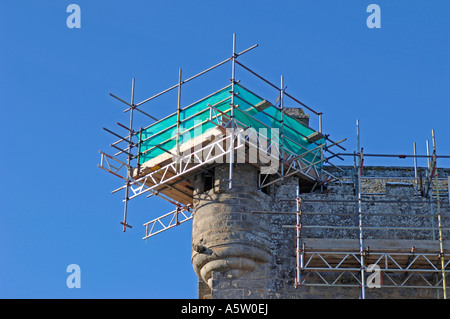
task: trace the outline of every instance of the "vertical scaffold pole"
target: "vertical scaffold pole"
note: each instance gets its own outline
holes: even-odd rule
[[[414,163],[414,171],[416,191],[418,192],[419,190],[418,174],[417,169],[417,165],[416,148],[416,144],[414,141],[413,145]]]
[[[283,149],[284,143],[283,145],[284,135],[284,85],[283,77],[281,74],[281,79],[280,100],[280,104],[281,116],[280,120],[281,124],[280,143],[279,147],[280,151],[279,154],[281,158],[281,180],[284,180],[284,153]]]
[[[233,44],[232,61],[231,59],[232,65],[231,90],[231,118],[230,122],[231,126],[230,151],[229,168],[229,189],[233,188],[232,187],[233,170],[234,154],[234,142],[235,132],[234,128],[235,124],[234,121],[235,95],[235,70],[236,48],[236,35],[237,34],[233,33]]]
[[[180,147],[179,143],[180,133],[180,121],[181,101],[181,96],[182,74],[182,70],[180,67],[179,72],[178,92],[177,111],[177,116],[176,137],[176,156],[177,154],[176,163],[176,171],[178,172],[180,153]]]
[[[323,144],[327,143],[325,138],[323,143],[321,143],[320,152],[320,177],[321,193],[323,193],[323,179],[323,155],[324,157]],[[323,134],[322,133],[322,117],[323,113],[321,112],[320,111],[318,115],[319,117],[319,133]]]
[[[428,177],[425,183],[424,190],[426,190],[426,192],[424,195],[428,197],[430,205],[430,210],[431,214],[433,217],[431,219],[432,226],[433,230],[435,226],[434,214],[434,210],[432,197],[432,193],[428,187],[427,189]],[[430,155],[429,140],[426,140],[427,161],[428,166],[427,167],[427,175],[425,176],[429,176],[430,173],[431,175],[430,165],[431,161],[430,160]],[[436,237],[434,229],[432,232],[432,239],[436,241]]]
[[[301,207],[301,203],[300,190],[298,185],[297,187],[296,202],[296,273],[295,288],[297,288],[297,286],[301,284],[301,271],[303,267],[303,255],[304,253],[301,241],[301,230],[302,232],[301,216],[302,212]]]
[[[361,181],[363,166],[363,150],[360,145],[360,136],[359,121],[357,118],[357,148],[359,153],[358,160],[359,158],[357,178],[358,194],[358,205],[359,227],[359,241],[360,255],[361,291],[361,299],[365,299],[365,268],[363,239],[362,218],[362,214],[361,191]]]
[[[434,165],[436,165],[435,174],[435,185],[437,200],[437,210],[438,222],[439,232],[440,252],[439,257],[440,257],[442,273],[443,296],[444,299],[447,299],[446,288],[445,260],[443,244],[442,225],[441,218],[440,199],[439,188],[438,183],[439,183],[438,179],[437,164]],[[435,137],[434,130],[432,130],[433,153],[434,161],[436,160],[436,150]]]
[[[124,209],[124,215],[122,224],[123,226],[123,231],[125,232],[127,227],[131,227],[127,222],[127,214],[129,195],[129,189],[132,176],[132,169],[131,164],[132,156],[131,152],[133,131],[132,129],[133,123],[133,112],[135,107],[134,102],[135,79],[133,77],[132,81],[131,104],[130,116],[129,127],[129,133],[128,140],[129,144],[128,151],[128,157],[127,162],[128,166],[126,186],[125,190]]]
[[[144,128],[140,127],[139,134],[138,146],[137,163],[137,175],[141,174],[140,173],[141,162],[140,158],[141,154],[142,136],[143,129]]]

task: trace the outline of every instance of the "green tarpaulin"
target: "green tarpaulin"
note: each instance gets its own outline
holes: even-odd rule
[[[236,122],[243,128],[250,127],[269,139],[273,136],[270,128],[277,129],[280,135],[279,143],[285,147],[286,157],[292,154],[301,155],[325,142],[323,138],[313,142],[307,138],[316,132],[285,113],[283,117],[283,129],[281,124],[282,114],[279,108],[272,105],[239,84],[235,84],[234,89],[235,93],[234,104],[236,105],[234,113]],[[199,135],[203,134],[217,126],[209,121],[211,115],[213,115],[213,122],[218,122],[217,114],[225,121],[229,118],[223,114],[230,116],[231,112],[230,105],[231,99],[231,85],[185,108],[180,111],[179,140],[180,145]],[[139,158],[139,165],[160,155],[166,151],[175,152],[177,131],[177,114],[176,112],[142,130],[142,140],[140,148],[141,154]],[[305,156],[307,162],[317,162],[320,157],[320,150],[316,149]],[[215,110],[211,112],[210,105],[224,114]],[[321,166],[317,163],[316,167]]]

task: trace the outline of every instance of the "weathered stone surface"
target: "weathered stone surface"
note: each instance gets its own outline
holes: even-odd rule
[[[231,190],[221,186],[228,176],[228,166],[224,165],[215,170],[214,188],[205,193],[197,195],[195,199],[195,210],[193,219],[192,256],[192,261],[195,272],[212,288],[213,284],[211,276],[213,272],[220,272],[226,274],[226,277],[235,279],[240,277],[246,273],[255,271],[259,265],[269,261],[270,225],[258,215],[252,214],[252,210],[262,210],[267,208],[265,204],[268,196],[258,191],[257,186],[257,171],[254,166],[247,164],[239,164],[234,173],[236,179]],[[200,247],[206,247],[203,251],[195,248]]]
[[[228,190],[228,165],[216,166],[214,187],[206,192],[202,191],[201,178],[197,183],[198,191],[195,196],[194,205],[192,263],[201,281],[208,285],[199,285],[199,297],[224,298],[306,298],[360,298],[360,288],[313,286],[300,286],[295,289],[295,229],[286,227],[295,225],[296,188],[299,183],[298,177],[292,177],[270,186],[268,195],[257,190],[257,169],[249,164],[238,164],[234,172],[233,188]],[[363,239],[375,249],[395,250],[401,247],[407,252],[414,246],[423,249],[435,247],[437,255],[439,246],[438,219],[436,213],[436,203],[431,207],[430,202],[419,194],[413,181],[414,173],[413,168],[391,167],[365,167],[362,176],[373,177],[363,180],[362,187],[368,195],[364,196],[362,206],[364,228]],[[353,182],[346,182],[331,184],[325,193],[315,192],[302,194],[302,236],[307,249],[312,246],[329,242],[327,249],[359,248],[358,241],[359,236],[357,198]],[[442,298],[442,292],[438,289],[381,288],[377,289],[366,289],[366,298]],[[441,197],[441,211],[444,240],[449,238],[450,214],[448,199],[447,195]],[[330,169],[335,176],[351,175],[351,167],[343,167],[343,171]],[[308,282],[323,283],[317,274],[309,273]],[[348,273],[339,278],[341,283],[351,283],[354,278]],[[391,280],[406,280],[405,273],[392,273]],[[331,283],[336,277],[336,273],[320,273]],[[441,279],[434,275],[423,275],[431,284]],[[440,169],[440,177],[447,177],[450,173],[449,169]],[[410,285],[420,282],[421,278],[412,277],[407,281]],[[279,214],[252,214],[252,211],[271,211]],[[444,180],[440,188],[448,189]],[[390,279],[384,278],[388,284]]]

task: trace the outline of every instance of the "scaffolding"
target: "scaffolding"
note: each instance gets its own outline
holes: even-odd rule
[[[445,251],[449,249],[448,244],[444,239],[443,231],[449,233],[450,229],[448,222],[444,226],[443,219],[450,217],[449,203],[443,203],[441,198],[449,195],[450,189],[442,187],[450,178],[439,178],[436,162],[437,158],[450,158],[449,156],[436,156],[434,129],[432,132],[433,154],[417,155],[414,142],[414,155],[369,154],[370,156],[408,158],[414,158],[414,177],[408,178],[404,176],[394,177],[364,176],[363,172],[364,154],[359,141],[359,122],[357,122],[358,151],[351,154],[340,153],[340,156],[354,156],[354,165],[350,175],[344,173],[339,179],[339,183],[346,183],[351,185],[355,191],[354,199],[312,199],[308,197],[302,198],[298,189],[296,199],[296,220],[294,226],[284,225],[295,228],[295,252],[296,256],[295,277],[295,287],[308,286],[335,287],[351,287],[360,289],[360,298],[366,299],[366,288],[405,288],[442,290],[442,298],[447,299],[446,277],[450,260],[446,258]],[[389,182],[407,185],[413,182],[415,191],[414,197],[407,200],[391,199],[382,199],[387,194],[373,191],[380,188],[375,182],[379,183],[384,181],[385,185]],[[388,212],[369,213],[370,206],[400,204],[408,205],[421,204],[429,207],[425,212],[411,214],[407,212],[393,214]],[[429,240],[416,240],[407,236],[402,239],[367,238],[366,234],[371,231],[376,232],[415,231],[429,234]],[[324,229],[332,229],[336,231],[358,231],[358,237],[346,236],[346,239],[303,238],[305,230],[319,231]],[[309,212],[304,210],[304,204],[309,202],[323,205],[342,204],[355,205],[355,213],[340,212]],[[301,220],[306,216],[322,217],[325,221],[331,216],[342,218],[357,216],[357,223],[352,225],[330,225],[306,224]],[[414,220],[428,220],[424,223],[417,222],[417,226],[413,225],[400,226],[396,223],[370,223],[375,218],[382,220],[388,218],[410,218]],[[417,158],[427,158],[428,165],[424,182],[418,173]],[[378,280],[375,285],[373,281],[376,275]],[[438,224],[434,225],[437,217]],[[439,242],[439,249],[435,246]]]
[[[180,68],[176,84],[140,102],[135,104],[135,79],[132,79],[130,102],[110,93],[113,98],[126,105],[125,113],[129,113],[129,125],[116,124],[127,133],[123,135],[107,128],[102,128],[117,139],[109,145],[116,152],[112,155],[100,150],[100,168],[121,179],[124,184],[111,192],[124,191],[122,230],[133,227],[128,223],[128,201],[138,197],[158,197],[174,205],[174,209],[144,223],[144,240],[193,219],[193,179],[200,174],[208,174],[218,165],[226,163],[229,167],[228,188],[233,188],[233,169],[237,163],[247,162],[259,168],[258,188],[262,190],[293,175],[309,186],[310,191],[319,190],[320,194],[325,194],[336,184],[349,184],[356,191],[353,199],[333,200],[304,198],[298,186],[296,197],[295,225],[284,225],[295,228],[295,286],[356,287],[361,289],[361,298],[366,298],[367,281],[373,277],[367,274],[379,270],[383,288],[424,288],[441,289],[446,299],[446,273],[450,261],[444,252],[448,249],[443,233],[450,230],[443,221],[448,215],[448,205],[441,200],[448,194],[443,185],[449,181],[439,176],[436,163],[438,158],[450,158],[437,155],[433,130],[433,152],[430,154],[427,140],[427,155],[417,155],[414,143],[414,155],[365,154],[359,140],[359,121],[357,125],[357,151],[352,153],[337,152],[333,149],[347,150],[340,144],[346,140],[333,141],[322,129],[323,114],[306,105],[287,91],[282,75],[279,86],[266,79],[239,61],[239,57],[259,46],[254,45],[240,52],[236,52],[236,38],[233,34],[232,56],[184,80]],[[369,225],[368,218],[376,216],[384,219],[389,213],[366,214],[368,205],[381,205],[398,204],[399,200],[380,200],[381,193],[377,190],[396,179],[400,183],[413,181],[416,199],[405,201],[405,204],[428,204],[429,210],[420,214],[414,214],[414,218],[431,219],[431,226]],[[182,90],[186,84],[226,64],[231,64],[230,84],[189,105],[182,107]],[[368,157],[414,158],[414,177],[390,177],[385,179],[364,175],[364,160]],[[414,246],[406,239],[393,245],[385,240],[366,238],[367,231],[428,231],[431,237]],[[143,105],[173,90],[177,90],[176,111],[160,120],[142,109]],[[276,91],[277,99],[273,102],[253,92],[236,79],[237,67],[260,80]],[[358,235],[341,241],[317,240],[303,237],[305,230],[316,230],[327,229],[356,231]],[[350,214],[329,211],[325,213],[305,210],[304,204],[320,202],[326,205],[337,202],[354,205],[356,211]],[[325,221],[328,215],[356,217],[354,225],[332,225],[304,224],[304,218],[308,216],[323,216]],[[318,129],[314,129],[287,113],[287,101],[317,117]],[[353,157],[354,165],[351,171],[345,172],[329,160],[336,158],[342,160],[347,156]],[[154,123],[135,129],[135,117],[138,113]],[[426,158],[428,162],[425,177],[417,165],[418,158]],[[440,275],[440,279],[431,282],[428,275]],[[277,163],[274,170],[268,163]],[[437,242],[439,246],[438,252],[433,244]],[[405,274],[401,278],[396,274]]]
[[[277,86],[237,60],[242,55],[252,50],[259,45],[254,45],[238,53],[236,51],[236,38],[233,34],[233,49],[230,57],[183,81],[180,68],[176,84],[138,103],[134,102],[135,88],[135,79],[132,80],[131,101],[129,102],[111,93],[110,95],[127,106],[124,112],[129,112],[129,127],[118,122],[117,125],[128,132],[123,136],[108,128],[102,128],[117,139],[109,145],[117,152],[113,155],[100,151],[100,167],[123,180],[125,184],[111,192],[124,191],[123,231],[132,227],[127,220],[129,201],[142,195],[149,197],[157,196],[175,205],[176,209],[144,224],[146,230],[144,239],[177,225],[192,218],[191,212],[193,200],[193,178],[199,174],[206,174],[219,163],[227,163],[229,167],[228,187],[233,188],[233,168],[236,163],[248,162],[259,168],[259,189],[263,188],[291,176],[297,176],[309,183],[322,187],[333,178],[323,167],[333,157],[344,159],[330,149],[336,147],[346,151],[340,144],[346,139],[335,142],[322,132],[322,113],[314,110],[287,92],[281,75],[281,86]],[[231,63],[231,75],[230,84],[190,105],[182,107],[181,94],[185,84],[227,63]],[[177,88],[176,111],[162,119],[158,119],[141,109],[143,105]],[[275,103],[261,97],[244,86],[236,77],[236,66],[275,89],[278,97]],[[318,117],[319,130],[317,130],[285,113],[287,100],[301,109],[307,110]],[[154,122],[146,127],[134,128],[134,118],[138,112]],[[157,224],[162,227],[160,231],[152,231]],[[174,217],[167,223],[162,222],[170,216]]]

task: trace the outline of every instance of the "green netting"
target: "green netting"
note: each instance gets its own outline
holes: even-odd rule
[[[216,126],[206,120],[210,118],[209,104],[224,112],[229,106],[230,95],[228,86],[212,95],[197,102],[192,105],[185,108],[180,111],[180,145],[188,141],[196,135],[201,135]],[[139,162],[141,164],[160,155],[166,151],[169,151],[176,147],[177,112],[172,114],[146,128],[142,133],[141,154]]]
[[[261,111],[253,107],[263,100],[251,92],[240,86],[236,86],[238,94],[234,103],[239,105],[235,112],[235,119],[247,125],[249,125],[256,130],[267,129],[266,135],[268,139],[272,138],[272,129],[278,129],[278,134],[284,133],[281,140],[281,134],[278,143],[283,145],[286,151],[299,155],[315,148],[320,144],[325,142],[324,139],[320,139],[314,143],[309,142],[306,137],[310,136],[315,131],[310,128],[305,126],[293,118],[284,114],[283,117],[283,132],[281,121],[281,111],[274,106],[270,106]],[[320,158],[320,150],[309,152],[305,157],[307,162],[317,162]]]
[[[221,90],[185,108],[180,111],[180,145],[212,129],[217,126],[210,122],[210,105],[224,113],[230,115],[230,104],[231,100],[230,85]],[[236,121],[242,126],[251,127],[271,140],[273,133],[271,129],[277,129],[281,134],[281,111],[273,105],[259,111],[255,106],[263,102],[263,99],[236,83],[235,88],[235,102],[237,106],[234,113]],[[176,112],[142,130],[141,155],[138,162],[141,164],[162,154],[167,151],[171,151],[175,153],[174,149],[176,145],[177,114]],[[321,139],[312,144],[306,137],[314,133],[312,129],[303,125],[293,118],[284,113],[283,118],[283,138],[278,141],[285,147],[285,152],[300,155],[314,148],[325,141]],[[317,162],[320,157],[318,149],[307,154],[304,158],[309,162]],[[214,115],[219,114],[215,111]]]

